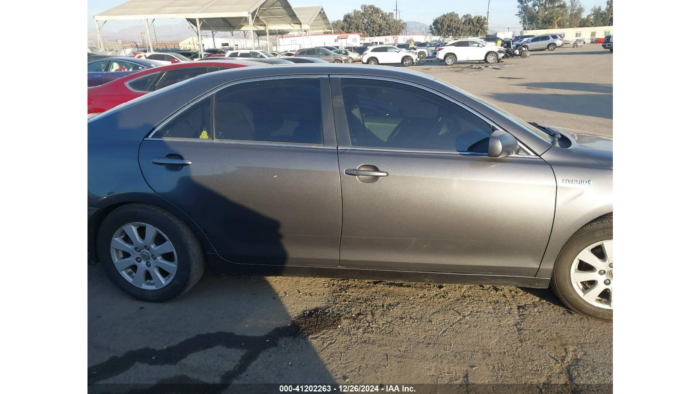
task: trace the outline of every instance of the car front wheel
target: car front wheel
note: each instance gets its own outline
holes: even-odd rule
[[[97,250],[100,263],[111,281],[123,292],[139,300],[153,302],[163,302],[182,295],[198,282],[204,271],[205,262],[204,253],[197,238],[184,222],[167,211],[157,207],[143,204],[121,206],[107,216],[101,225],[97,237]]]
[[[493,52],[489,52],[486,56],[485,59],[486,63],[491,64],[498,62],[498,57],[497,53]]]
[[[402,64],[407,67],[413,66],[414,64],[414,62],[412,58],[408,56],[407,56],[402,59]]]
[[[606,320],[612,320],[613,314],[613,218],[611,214],[591,222],[579,230],[569,241],[560,253],[555,265],[552,283],[552,288],[558,296],[568,307],[577,312],[596,318]]]

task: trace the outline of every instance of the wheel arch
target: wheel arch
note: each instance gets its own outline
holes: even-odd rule
[[[535,276],[539,278],[551,278],[556,261],[564,247],[579,230],[591,223],[608,217],[612,220],[613,214],[612,205],[600,207],[582,216],[577,220],[572,222],[564,228],[557,228],[556,218],[553,226],[553,230],[539,269]]]
[[[97,208],[95,212],[88,220],[88,264],[95,264],[99,262],[96,247],[98,230],[107,216],[117,208],[127,205],[137,204],[148,205],[164,209],[183,221],[193,232],[199,241],[205,253],[208,254],[216,253],[215,249],[201,228],[184,212],[176,206],[159,196],[137,193],[123,195],[106,197],[100,201],[99,207],[92,207]]]

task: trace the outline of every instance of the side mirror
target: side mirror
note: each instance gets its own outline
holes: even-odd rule
[[[501,130],[496,129],[492,134],[489,140],[488,151],[488,157],[505,157],[514,154],[518,151],[519,147],[517,140],[510,134]]]

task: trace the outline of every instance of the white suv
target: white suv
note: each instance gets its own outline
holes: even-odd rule
[[[405,66],[412,66],[420,61],[418,55],[414,52],[408,52],[394,46],[388,45],[382,45],[380,46],[370,47],[362,54],[362,63],[371,65],[384,64],[394,64],[399,63]]]
[[[474,39],[465,39],[453,41],[442,47],[438,48],[437,59],[444,62],[448,65],[452,65],[459,61],[484,61],[489,64],[498,62],[503,58],[505,51],[502,47],[492,46],[487,46],[482,40]]]

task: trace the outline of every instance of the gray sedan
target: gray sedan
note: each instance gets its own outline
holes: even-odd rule
[[[206,263],[215,274],[303,275],[490,284],[543,288],[551,286],[566,305],[581,313],[601,319],[611,319],[613,282],[612,139],[526,122],[478,98],[421,73],[389,68],[306,64],[280,67],[251,67],[202,75],[123,104],[88,122],[88,220],[90,260],[100,263],[117,288],[140,300],[165,301],[182,295],[202,277]]]

